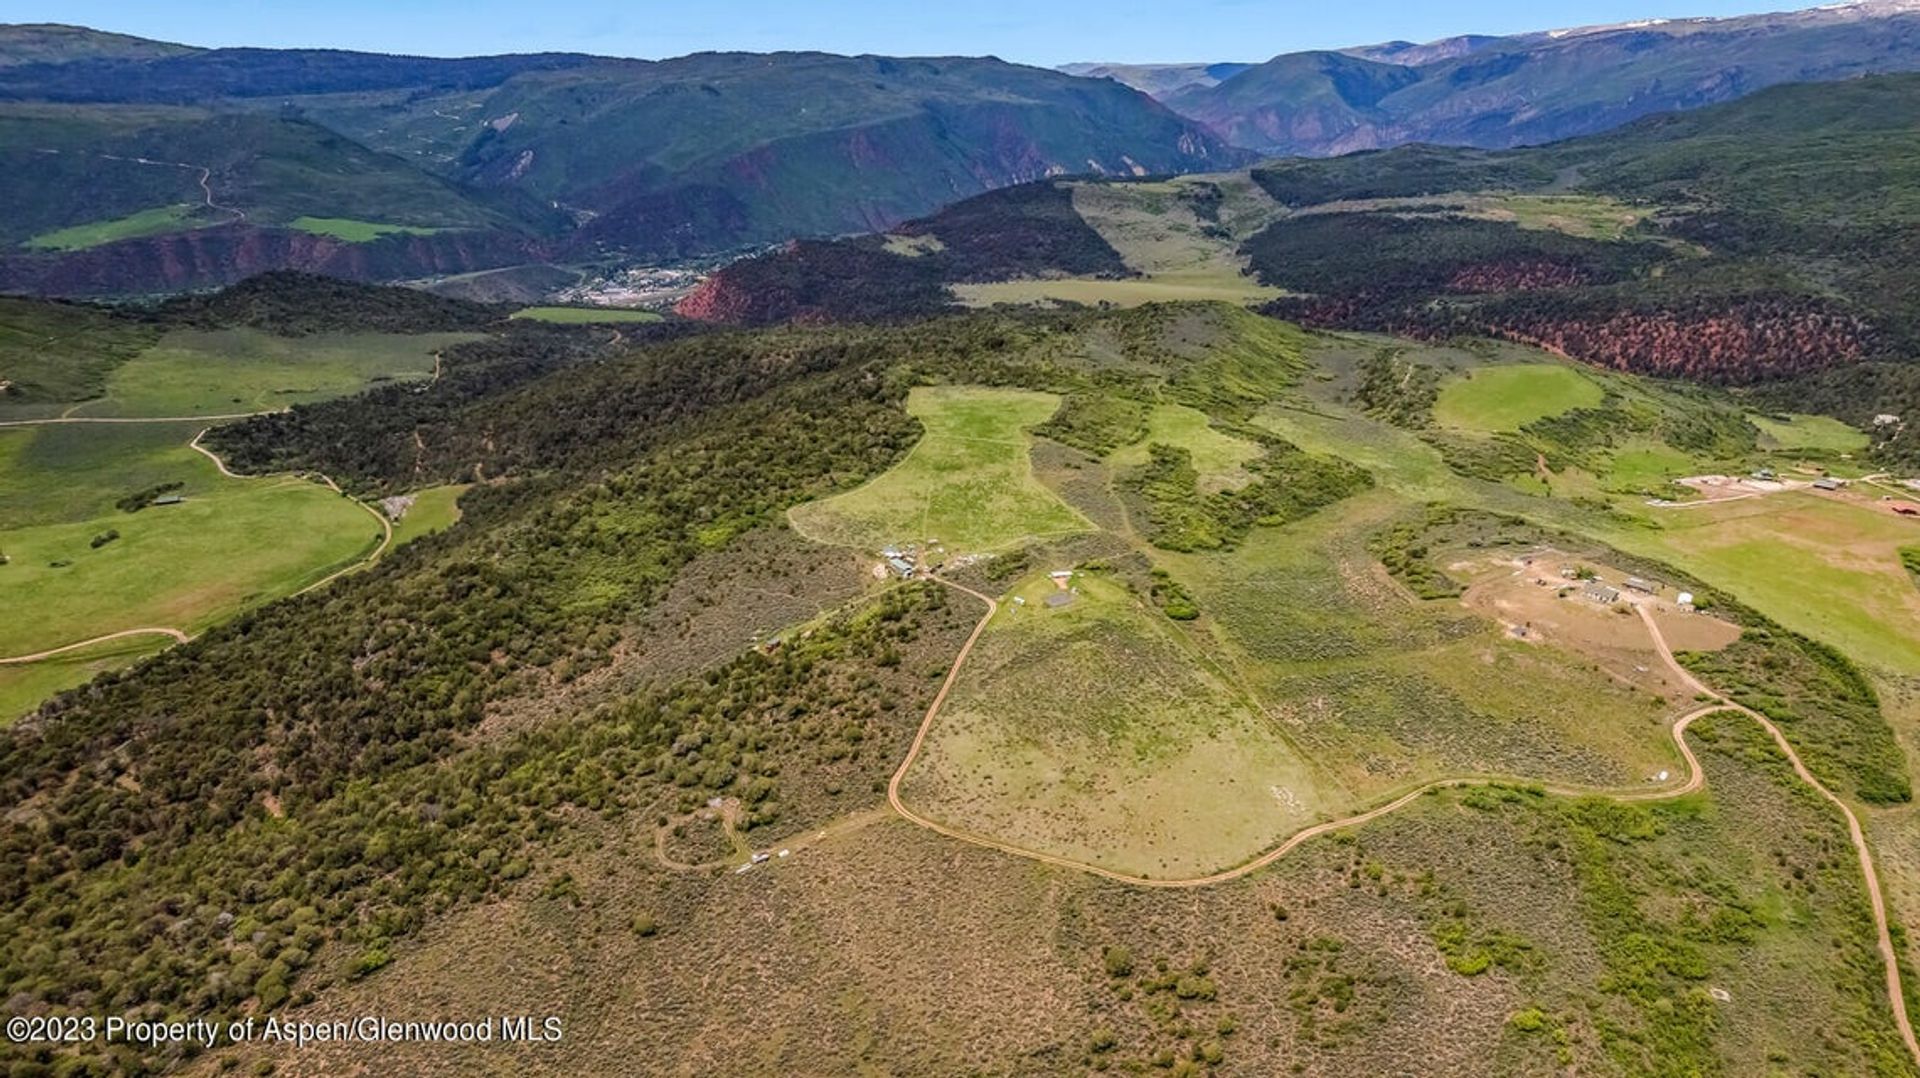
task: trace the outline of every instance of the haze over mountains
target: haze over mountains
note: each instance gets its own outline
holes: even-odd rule
[[[985,58],[709,53],[656,62],[561,53],[439,59],[306,49],[199,48],[64,26],[0,26],[0,192],[11,212],[0,223],[0,290],[72,295],[148,293],[217,286],[265,270],[289,267],[369,280],[409,279],[520,265],[620,265],[719,256],[788,240],[878,231],[994,188],[1062,174],[1127,175],[1221,171],[1266,155],[1327,155],[1416,141],[1505,148],[1596,132],[1648,114],[1733,99],[1766,86],[1920,68],[1920,0],[1879,0],[1781,15],[1664,22],[1286,54],[1262,64],[1076,65],[1056,72]]]

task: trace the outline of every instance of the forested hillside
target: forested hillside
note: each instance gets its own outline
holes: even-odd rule
[[[439,59],[315,50],[145,48],[77,28],[0,28],[0,163],[8,164],[0,192],[16,210],[0,227],[0,289],[74,295],[179,290],[225,284],[268,269],[293,268],[367,280],[425,277],[522,264],[678,259],[791,239],[885,228],[967,195],[1064,172],[1181,172],[1237,165],[1248,157],[1130,88],[990,59],[712,53],[659,62],[560,54]]]

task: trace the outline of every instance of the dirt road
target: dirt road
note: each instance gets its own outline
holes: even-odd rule
[[[1653,642],[1664,663],[1684,682],[1700,693],[1720,699],[1725,708],[1741,713],[1759,724],[1770,736],[1801,780],[1837,809],[1845,819],[1862,874],[1876,928],[1877,944],[1882,957],[1886,984],[1898,1029],[1916,1065],[1920,1065],[1920,1044],[1906,1009],[1898,963],[1898,953],[1892,940],[1885,901],[1872,854],[1859,819],[1849,806],[1814,776],[1777,726],[1764,715],[1719,696],[1679,664],[1647,606],[1636,604],[1636,610],[1648,629]]]
[[[143,627],[124,630],[27,655],[0,658],[0,665],[31,663],[101,643],[123,638],[146,635],[163,635],[171,637],[177,642],[183,643],[191,638],[183,631],[169,627]]]
[[[1916,1064],[1920,1066],[1920,1045],[1907,1014],[1884,898],[1863,828],[1851,808],[1815,778],[1777,726],[1761,714],[1729,700],[1707,686],[1678,662],[1648,607],[1635,605],[1659,655],[1679,681],[1704,699],[1703,706],[1679,718],[1669,729],[1687,768],[1687,778],[1677,785],[1641,791],[1613,791],[1544,785],[1546,792],[1568,796],[1603,796],[1622,801],[1642,802],[1680,797],[1704,788],[1705,773],[1687,741],[1685,733],[1698,718],[1732,711],[1752,719],[1768,733],[1800,779],[1840,811],[1846,822],[1870,901],[1895,1024]],[[1427,783],[1373,809],[1303,829],[1260,856],[1235,867],[1201,877],[1170,879],[1140,877],[1013,844],[938,823],[914,812],[901,798],[900,789],[970,653],[999,607],[993,598],[935,575],[935,581],[983,602],[988,608],[959,651],[888,787],[888,800],[894,811],[913,823],[953,839],[1056,866],[1078,870],[1136,886],[1169,889],[1201,887],[1233,880],[1268,866],[1314,838],[1379,819],[1438,789],[1487,784],[1488,778],[1449,778]]]

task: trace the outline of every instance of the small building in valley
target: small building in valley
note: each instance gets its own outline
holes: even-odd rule
[[[156,506],[182,504],[185,500],[184,496],[177,494],[167,494],[156,498],[151,504]]]
[[[894,573],[904,579],[910,579],[914,576],[916,568],[914,564],[903,556],[896,554],[887,558],[887,564]]]
[[[1583,597],[1591,601],[1605,605],[1609,605],[1618,601],[1621,593],[1616,589],[1598,580],[1588,582],[1582,590]]]
[[[1845,485],[1842,481],[1831,477],[1822,477],[1813,481],[1812,485],[1814,489],[1825,491],[1838,491]]]
[[[1659,584],[1637,577],[1628,577],[1623,583],[1626,588],[1643,594],[1654,595],[1659,593],[1662,588]]]

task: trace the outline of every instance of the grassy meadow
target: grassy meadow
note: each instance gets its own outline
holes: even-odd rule
[[[1516,430],[1532,421],[1601,403],[1604,393],[1599,384],[1571,366],[1556,364],[1531,364],[1527,365],[1484,367],[1443,385],[1434,407],[1435,419],[1444,425],[1474,431],[1494,432]]]
[[[284,338],[253,329],[173,330],[163,335],[158,342],[117,366],[106,378],[104,396],[79,403],[68,411],[73,416],[119,417],[211,415],[274,410],[348,394],[384,381],[431,377],[436,350],[474,338],[466,333],[418,334],[334,333]]]
[[[1149,445],[1158,444],[1176,446],[1189,452],[1203,492],[1237,488],[1253,479],[1245,466],[1261,457],[1263,450],[1254,443],[1216,430],[1205,413],[1183,405],[1160,404],[1154,407],[1147,415],[1147,432],[1144,438],[1109,455],[1108,463],[1116,468],[1136,467],[1149,461]]]
[[[796,507],[789,515],[796,530],[823,543],[875,550],[891,545],[940,541],[952,555],[994,552],[1031,539],[1089,531],[1091,525],[1034,480],[1028,454],[1033,441],[1028,429],[1048,420],[1060,405],[1055,394],[974,387],[917,387],[910,393],[906,409],[922,422],[926,433],[899,465],[854,491]]]
[[[469,488],[471,484],[450,484],[421,489],[408,495],[414,499],[400,519],[393,523],[393,542],[397,546],[446,529],[458,521],[461,516],[457,499]]]
[[[1871,442],[1864,432],[1831,417],[1798,414],[1773,416],[1756,414],[1748,416],[1748,420],[1763,434],[1763,447],[1789,452],[1808,451],[1823,453],[1850,453],[1864,451]]]
[[[219,474],[212,461],[187,446],[199,423],[137,424],[57,424],[0,430],[0,549],[9,559],[0,569],[0,589],[11,615],[0,626],[0,655],[24,654],[134,627],[169,627],[195,633],[247,606],[287,594],[366,554],[378,532],[365,511],[316,483],[291,477],[231,480]],[[183,496],[180,505],[149,505],[131,513],[117,505],[121,500],[161,492]],[[43,684],[50,672],[11,674],[14,683]],[[123,657],[118,653],[90,658],[88,668],[102,668]],[[70,659],[62,665],[76,672],[83,664]]]
[[[1659,518],[1662,526],[1656,531],[1634,530],[1615,539],[1624,548],[1654,554],[1737,596],[1789,628],[1832,645],[1859,663],[1896,675],[1920,675],[1920,591],[1913,588],[1899,550],[1920,540],[1920,525],[1867,502],[1846,501],[1809,493],[1789,493],[1673,512]]]
[[[150,208],[121,217],[87,223],[42,233],[30,239],[23,245],[31,249],[60,252],[72,252],[123,240],[162,234],[198,227],[213,222],[213,218],[196,218],[201,206],[183,203]]]
[[[295,217],[289,224],[293,229],[355,243],[369,242],[391,235],[423,236],[447,231],[443,228],[415,226],[377,222],[348,218],[304,216]]]

